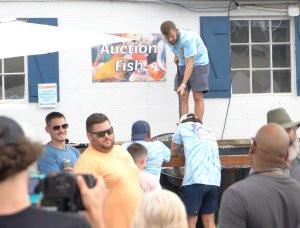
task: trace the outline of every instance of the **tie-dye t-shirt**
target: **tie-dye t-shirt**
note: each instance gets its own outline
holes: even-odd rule
[[[209,185],[220,186],[221,174],[221,170],[218,147],[215,135],[212,131],[199,123],[191,122],[187,122],[179,125],[176,130],[173,136],[172,141],[177,144],[183,145],[184,149],[185,159],[185,173],[183,183],[182,185],[202,184]]]

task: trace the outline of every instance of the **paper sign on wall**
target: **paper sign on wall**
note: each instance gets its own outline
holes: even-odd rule
[[[43,84],[38,84],[38,99],[39,107],[44,108],[57,107],[57,84],[55,83],[47,83]]]

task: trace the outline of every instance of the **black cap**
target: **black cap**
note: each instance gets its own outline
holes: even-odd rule
[[[24,138],[25,136],[23,131],[21,127],[17,122],[10,118],[2,116],[0,116],[0,146],[3,146],[17,144],[21,142]]]

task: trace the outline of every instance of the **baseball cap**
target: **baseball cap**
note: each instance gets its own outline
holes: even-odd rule
[[[190,120],[192,120],[197,119],[197,118],[194,113],[186,113],[188,114],[183,114],[185,115],[181,116],[180,121],[180,123],[187,122]]]
[[[150,127],[149,123],[143,120],[137,120],[132,126],[132,131],[131,140],[133,141],[140,140],[144,140],[146,137],[148,132],[150,132]]]
[[[12,119],[4,116],[0,116],[0,146],[3,146],[17,144],[21,142],[25,137],[24,133],[22,129],[18,123]]]
[[[267,123],[276,123],[280,125],[285,129],[295,127],[299,127],[300,125],[300,121],[295,121],[297,122],[292,121],[285,109],[281,107],[282,108],[278,108],[268,111],[267,116]]]

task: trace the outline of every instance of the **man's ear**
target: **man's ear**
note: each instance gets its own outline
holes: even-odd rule
[[[254,140],[250,147],[249,151],[249,155],[251,155],[255,154],[256,150],[256,143]]]
[[[286,162],[287,161],[289,157],[289,153],[290,153],[288,149],[286,155],[284,162],[285,161]]]
[[[140,161],[142,162],[140,162],[142,167],[145,168],[146,168],[147,161],[147,157],[146,156]]]
[[[48,134],[50,129],[48,126],[47,127],[46,125],[45,130]]]
[[[151,133],[149,131],[147,134],[148,139],[151,140]]]

